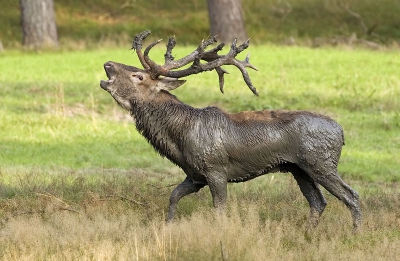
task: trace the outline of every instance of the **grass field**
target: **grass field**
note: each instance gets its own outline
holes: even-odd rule
[[[218,216],[211,210],[211,197],[207,189],[182,199],[178,208],[179,220],[167,225],[164,220],[166,206],[171,188],[167,185],[177,183],[179,177],[164,173],[150,173],[139,170],[91,170],[74,171],[68,170],[46,171],[39,169],[1,173],[9,178],[6,185],[2,185],[0,247],[2,260],[283,260],[397,260],[400,253],[399,190],[398,183],[360,183],[354,180],[350,182],[360,192],[364,214],[363,230],[357,236],[352,233],[350,213],[341,203],[327,194],[328,205],[317,228],[309,235],[304,234],[308,212],[308,207],[295,182],[289,175],[266,176],[243,184],[232,184],[229,188],[228,209],[226,215]]]
[[[107,78],[101,65],[109,60],[138,65],[135,55],[126,49],[103,49],[69,52],[65,51],[37,53],[12,51],[0,55],[0,257],[6,260],[67,260],[76,259],[99,260],[220,260],[227,256],[230,260],[394,260],[400,255],[400,169],[400,75],[400,54],[395,51],[372,52],[360,49],[341,48],[312,50],[305,47],[250,46],[252,62],[260,71],[249,73],[261,96],[255,97],[242,81],[240,73],[233,68],[226,68],[231,74],[226,77],[225,94],[219,92],[217,75],[213,72],[192,76],[184,86],[173,92],[183,101],[197,107],[216,105],[232,112],[247,110],[276,109],[311,110],[331,116],[344,127],[346,141],[339,166],[342,178],[359,192],[364,214],[363,232],[356,236],[352,234],[350,216],[345,206],[328,194],[328,206],[317,229],[310,235],[304,236],[308,206],[290,174],[277,174],[262,177],[246,183],[230,185],[227,215],[217,216],[212,212],[210,195],[207,189],[183,199],[178,208],[179,220],[169,226],[163,222],[170,192],[184,177],[182,171],[158,155],[136,131],[132,120],[99,85],[99,80]],[[181,47],[174,51],[178,58],[190,52],[194,47]],[[152,57],[160,63],[164,50],[160,48],[152,51]]]

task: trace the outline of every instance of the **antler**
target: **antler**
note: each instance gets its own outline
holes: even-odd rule
[[[256,88],[252,84],[251,80],[247,71],[246,67],[256,70],[258,69],[249,63],[249,55],[246,56],[245,60],[240,61],[235,58],[239,53],[248,48],[249,44],[249,40],[238,46],[236,46],[237,41],[235,39],[232,44],[229,52],[225,55],[219,55],[218,52],[221,51],[225,44],[221,43],[216,47],[208,51],[204,50],[210,45],[217,42],[217,36],[213,36],[205,41],[203,40],[199,46],[190,54],[180,59],[175,61],[172,55],[172,50],[175,46],[176,42],[174,37],[170,37],[167,46],[167,50],[165,56],[165,65],[159,65],[150,59],[148,55],[151,49],[162,40],[159,40],[151,44],[145,49],[144,54],[141,53],[142,42],[150,33],[150,31],[146,31],[134,36],[136,37],[131,48],[136,50],[140,61],[143,66],[150,74],[153,79],[163,76],[174,78],[179,78],[207,71],[216,70],[219,78],[219,84],[221,92],[223,92],[224,80],[224,74],[229,72],[220,67],[224,65],[234,65],[241,71],[243,78],[247,85],[254,94],[258,95]],[[190,63],[193,63],[190,67],[180,70],[172,70],[175,69],[180,68]],[[200,59],[205,61],[208,63],[200,63]]]
[[[144,69],[148,70],[150,69],[149,65],[145,62],[145,60],[141,51],[142,47],[142,42],[145,38],[151,34],[151,32],[150,30],[146,30],[136,35],[132,44],[132,48],[131,49],[135,50],[138,56],[139,60],[144,68]]]

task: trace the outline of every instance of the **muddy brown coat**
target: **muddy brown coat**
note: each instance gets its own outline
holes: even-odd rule
[[[226,204],[228,182],[243,182],[265,174],[279,171],[292,173],[310,206],[310,225],[315,226],[327,203],[318,185],[320,184],[341,201],[350,209],[353,219],[353,224],[356,229],[361,223],[361,214],[357,193],[340,178],[337,167],[344,141],[343,131],[340,125],[328,117],[305,111],[250,111],[232,114],[223,111],[216,107],[194,108],[180,101],[167,91],[177,88],[186,81],[162,77],[152,78],[150,73],[144,70],[114,62],[107,62],[104,66],[109,80],[100,82],[101,87],[110,93],[113,98],[134,117],[137,129],[157,151],[182,169],[188,175],[183,182],[174,189],[170,197],[170,203],[167,220],[171,220],[174,216],[178,202],[183,197],[208,185],[216,208],[223,209]]]

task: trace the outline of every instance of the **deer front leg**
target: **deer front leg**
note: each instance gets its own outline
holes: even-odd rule
[[[185,196],[195,192],[198,192],[201,188],[205,186],[205,184],[194,184],[192,180],[193,179],[187,178],[172,191],[170,198],[170,202],[168,214],[167,221],[168,222],[172,221],[176,211],[177,205],[180,199]]]

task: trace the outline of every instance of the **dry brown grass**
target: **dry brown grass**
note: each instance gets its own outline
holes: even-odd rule
[[[169,192],[173,189],[165,185],[178,181],[171,177],[139,172],[125,173],[113,170],[90,174],[67,172],[60,174],[39,173],[35,175],[23,173],[17,178],[2,174],[0,208],[0,257],[4,260],[397,260],[400,255],[400,201],[398,184],[352,184],[361,192],[364,215],[363,229],[360,234],[354,235],[351,228],[351,217],[342,203],[327,194],[328,206],[322,217],[320,224],[310,235],[305,235],[305,230],[308,206],[290,175],[279,175],[259,178],[256,182],[233,185],[229,188],[229,205],[226,214],[215,214],[210,205],[210,198],[208,188],[181,200],[179,207],[179,218],[171,224],[165,224],[164,217]]]

